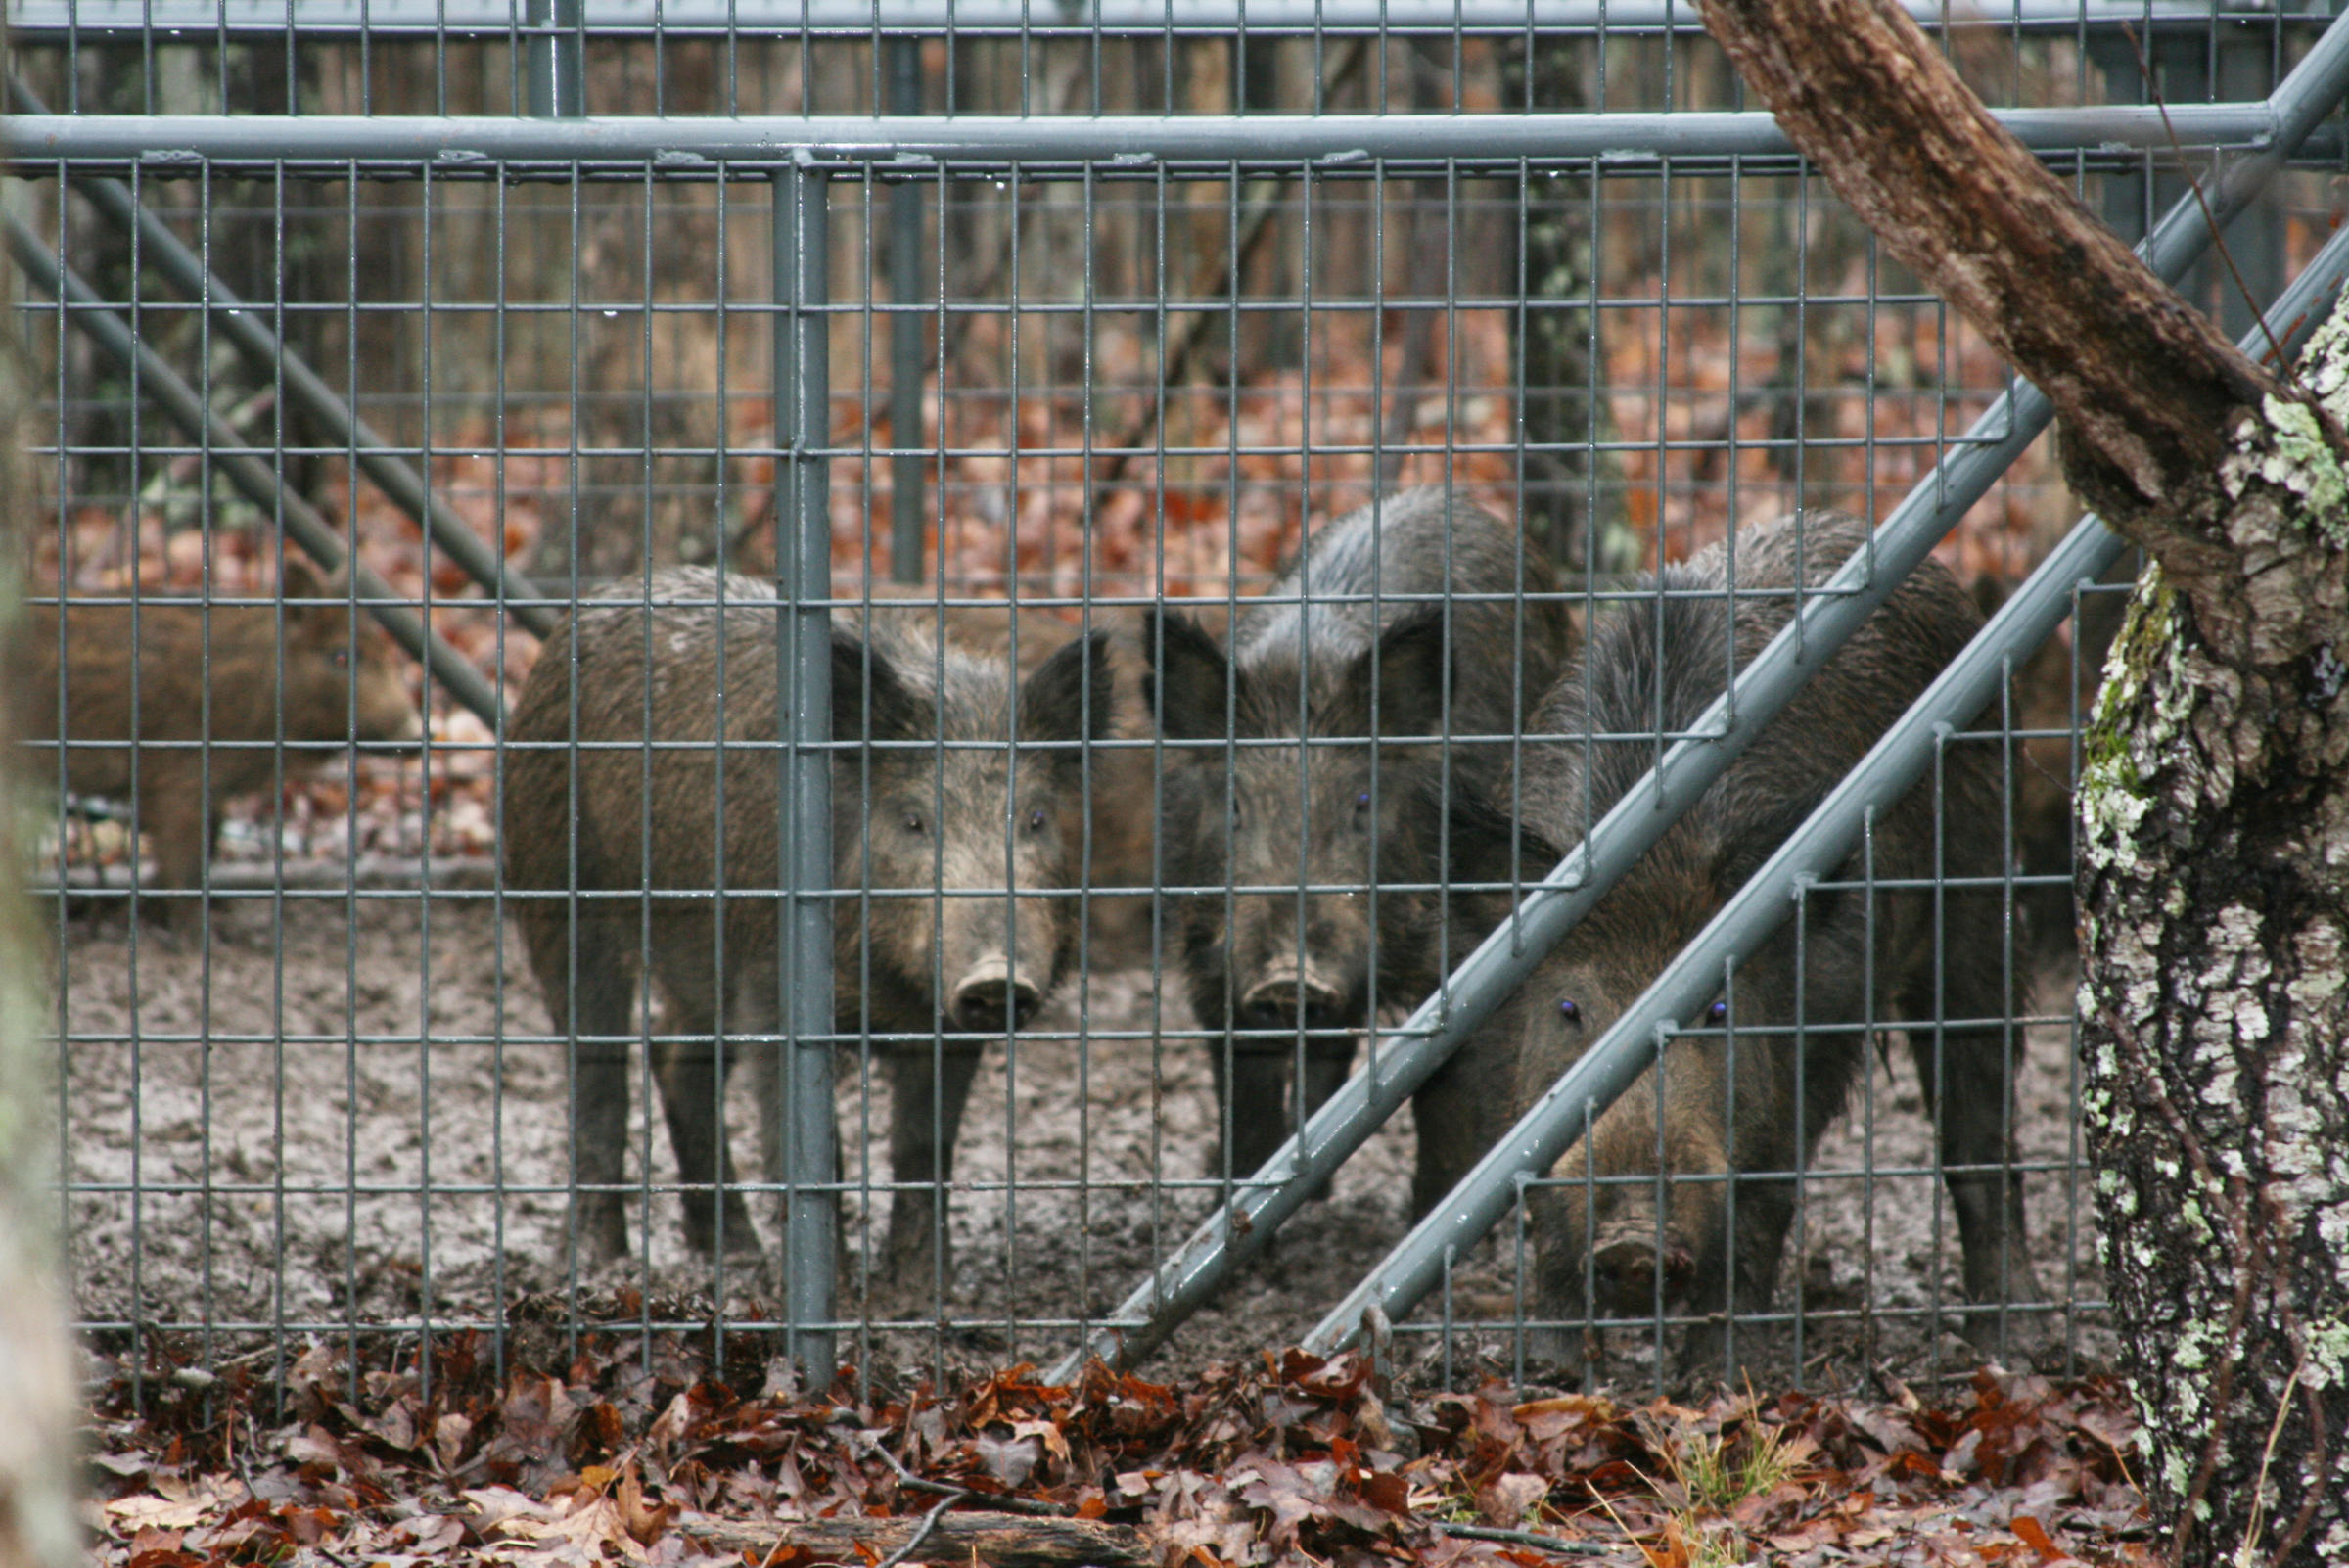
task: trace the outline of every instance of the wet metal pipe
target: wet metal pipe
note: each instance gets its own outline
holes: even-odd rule
[[[1737,677],[1731,687],[1622,800],[1404,1025],[1374,1037],[1380,1049],[1241,1190],[1046,1375],[1054,1383],[1072,1380],[1089,1356],[1128,1367],[1156,1348],[1292,1215],[1310,1192],[1370,1136],[1488,1016],[1700,795],[2048,425],[2052,410],[2037,390],[2020,384],[1984,413],[1883,523],[1871,543],[1805,601],[1802,612]],[[2158,275],[2175,280],[2208,248],[2213,217],[2221,227],[2237,215],[2349,88],[2349,28],[2336,22],[2270,100],[2280,130],[2275,141],[2232,166],[2207,201],[2192,195],[2177,204],[2140,249]],[[1362,1289],[1392,1278],[1392,1299],[1415,1301],[1427,1278],[1392,1276],[1383,1268]]]
[[[72,163],[144,164],[156,173],[189,172],[206,161],[328,169],[346,179],[351,161],[430,164],[438,177],[506,176],[512,164],[545,164],[566,178],[576,163],[651,163],[677,174],[713,174],[721,162],[737,164],[739,177],[765,177],[777,163],[880,164],[920,171],[928,161],[1086,164],[1146,175],[1159,163],[1211,162],[1226,178],[1231,164],[1321,163],[1339,171],[1382,160],[1492,165],[1527,159],[1593,159],[1629,168],[1657,158],[1795,156],[1771,115],[1760,111],[1587,114],[1116,116],[904,116],[585,117],[566,119],[468,116],[27,115],[11,120],[9,169],[35,179]],[[2267,102],[1992,111],[2028,147],[2046,154],[2291,145],[2279,112],[2280,94]]]
[[[523,37],[529,45],[563,29],[599,37],[746,35],[758,32],[893,41],[909,36],[1194,37],[1245,28],[1251,36],[1441,33],[1625,36],[1702,32],[1701,11],[1686,0],[1187,0],[1178,9],[1162,0],[1115,0],[1038,7],[1030,0],[586,0],[573,7],[576,21],[557,21],[535,4],[517,27],[512,0],[21,0],[10,8],[11,31],[30,38],[124,36],[163,32],[294,34],[303,41],[355,34]],[[2324,12],[2235,4],[2214,10],[2213,0],[1973,0],[1962,19],[1975,26],[2072,31],[2200,31],[2251,23],[2307,28],[2324,20]],[[1906,9],[1928,28],[1947,25],[1948,0],[1902,0]]]
[[[785,786],[779,793],[786,860],[783,898],[781,1095],[763,1097],[762,1115],[786,1118],[785,1136],[767,1143],[770,1176],[782,1181],[787,1314],[786,1354],[806,1369],[812,1389],[828,1388],[835,1368],[833,1328],[838,1197],[833,1076],[834,988],[834,857],[831,840],[831,531],[826,445],[829,430],[827,179],[819,170],[799,169],[776,178],[773,198],[774,364],[778,459],[777,538],[779,620],[777,688]]]

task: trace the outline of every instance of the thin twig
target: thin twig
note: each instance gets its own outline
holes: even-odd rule
[[[909,1558],[928,1537],[942,1516],[958,1502],[974,1497],[971,1493],[957,1491],[954,1495],[944,1497],[924,1517],[920,1525],[904,1545],[881,1560],[875,1568],[893,1568]]]
[[[1607,1555],[1620,1548],[1609,1544],[1570,1540],[1528,1531],[1437,1521],[1433,1525],[1440,1533],[1458,1538],[1524,1545],[1567,1555]]]
[[[2212,238],[2211,242],[2244,302],[2269,345],[2269,354],[2276,362],[2280,375],[2296,389],[2305,391],[2296,374],[2296,368],[2284,355],[2280,345],[2268,324],[2263,309],[2238,269],[2208,204],[2201,182],[2186,160],[2185,152],[2170,119],[2164,95],[2159,90],[2149,60],[2135,26],[2126,23],[2121,25],[2135,52],[2145,90],[2160,116],[2173,151],[2179,157],[2181,169]]]
[[[976,1499],[990,1510],[1045,1518],[1075,1518],[1077,1512],[1069,1505],[1006,1496],[979,1493],[909,1475],[902,1482],[908,1489],[938,1494],[956,1494]]]
[[[946,1483],[927,1479],[914,1474],[877,1439],[870,1445],[891,1466],[907,1489],[936,1494],[948,1494],[981,1501],[990,1509],[1037,1517],[1076,1518],[1075,1509],[1067,1505],[1007,1496],[981,1494]]]

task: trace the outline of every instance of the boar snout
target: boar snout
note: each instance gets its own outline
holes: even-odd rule
[[[998,953],[982,959],[951,988],[949,1009],[956,1027],[972,1033],[996,1033],[1024,1028],[1043,1005],[1044,992],[1029,973],[1015,970],[1010,959]]]
[[[1311,964],[1303,967],[1287,966],[1273,969],[1244,993],[1239,1010],[1242,1026],[1251,1029],[1296,1028],[1301,1018],[1306,1028],[1314,1031],[1348,1030],[1352,1023],[1345,989]]]
[[[1593,1266],[1602,1309],[1632,1313],[1648,1311],[1656,1295],[1660,1274],[1663,1297],[1668,1304],[1685,1299],[1695,1275],[1695,1252],[1687,1240],[1667,1227],[1660,1234],[1652,1209],[1644,1213],[1621,1217],[1600,1225],[1593,1242]]]
[[[421,715],[410,706],[404,713],[375,725],[372,733],[364,733],[358,738],[376,754],[413,755],[420,751],[428,735]]]

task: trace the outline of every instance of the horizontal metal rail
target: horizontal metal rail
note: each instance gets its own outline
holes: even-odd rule
[[[530,632],[543,637],[557,624],[554,611],[539,603],[540,591],[509,566],[431,492],[428,483],[263,322],[264,309],[251,305],[232,291],[118,180],[92,176],[74,183],[94,207],[138,244],[140,262],[156,267],[175,288],[207,308],[216,329],[260,372],[282,386],[288,397],[334,436],[352,462],[393,504],[428,531],[436,544]],[[30,90],[12,74],[7,85],[12,105],[27,114],[47,112]]]
[[[347,556],[339,532],[308,501],[283,486],[268,455],[250,446],[174,371],[158,357],[77,274],[60,264],[48,246],[12,212],[0,213],[8,250],[38,290],[58,300],[66,315],[123,366],[139,389],[196,440],[207,444],[210,461],[256,507],[282,522],[286,537],[331,574],[349,562],[354,599],[412,656],[417,658],[451,696],[481,718],[493,734],[502,730],[502,710],[496,693],[473,666],[430,628],[402,597],[362,562]]]
[[[1691,1017],[1718,993],[1725,967],[1751,952],[1793,913],[1796,892],[1809,880],[1833,875],[1855,851],[1869,815],[1887,812],[1923,776],[1945,735],[1984,711],[2012,672],[2071,615],[2076,585],[2096,580],[2128,546],[2092,515],[2086,516],[1898,722],[1649,987],[1433,1211],[1307,1336],[1306,1348],[1326,1355],[1354,1344],[1369,1308],[1401,1318],[1440,1281],[1447,1258],[1465,1254],[1516,1202],[1519,1176],[1546,1172],[1572,1147],[1587,1120],[1602,1113],[1644,1073],[1682,1018]],[[2349,230],[2338,231],[2276,306],[2274,325],[2294,348],[2349,276]],[[2255,327],[2240,346],[2254,355],[2266,349],[2265,334]]]
[[[1904,498],[1872,537],[1737,676],[1694,727],[1698,737],[1680,741],[1636,783],[1426,1002],[1396,1030],[1378,1032],[1381,1045],[1368,1069],[1354,1076],[1278,1150],[1079,1347],[1047,1375],[1055,1383],[1073,1379],[1089,1356],[1128,1367],[1160,1344],[1409,1097],[1667,831],[2050,422],[2051,407],[2038,390],[2020,384],[1973,424],[1964,441]],[[2243,209],[2301,138],[2349,89],[2349,28],[2333,26],[2272,98],[2282,133],[2264,153],[2234,164],[2208,201],[2191,194],[2173,208],[2140,250],[2166,280],[2181,276],[2210,244],[2213,219],[2221,227]],[[1416,1301],[1429,1280],[1425,1243],[1423,1223],[1362,1289],[1378,1300]],[[1647,1057],[1634,1059],[1623,1082],[1635,1080]],[[1429,1223],[1462,1211],[1447,1202]]]
[[[924,35],[1154,36],[1245,33],[1251,36],[1359,33],[1687,35],[1703,31],[1700,8],[1690,0],[1187,0],[1177,9],[1161,0],[1094,0],[1093,4],[1036,6],[1033,0],[586,0],[578,31],[591,35],[709,32],[852,37]],[[534,36],[550,30],[530,18],[524,0],[23,0],[11,7],[10,27],[21,39],[152,32],[342,34],[418,32],[438,36]],[[1971,0],[1955,19],[1966,26],[2048,30],[2267,28],[2280,22],[2322,25],[2334,12],[2329,3],[2290,9],[2192,0]],[[1945,0],[1904,0],[1908,12],[1929,27],[1952,20]]]
[[[940,161],[1124,164],[1137,174],[1162,163],[1320,164],[1335,170],[1379,160],[1496,165],[1522,160],[1597,160],[1609,167],[1658,158],[1795,156],[1793,148],[1767,112],[1131,116],[1046,118],[991,115],[898,116],[594,117],[561,120],[476,116],[27,115],[10,120],[10,168],[27,177],[77,164],[190,170],[206,161],[295,166],[379,162],[432,166],[436,175],[495,174],[517,164],[634,164],[687,176],[738,164],[745,175],[779,164],[883,165],[909,172]],[[1994,111],[2006,129],[2041,154],[2271,146],[2282,133],[2275,99],[2261,102]]]

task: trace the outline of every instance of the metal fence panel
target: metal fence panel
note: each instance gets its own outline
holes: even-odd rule
[[[1475,974],[1531,968],[1541,916],[1508,912],[1553,866],[1532,781],[1566,749],[1666,761],[1627,802],[1692,800],[1713,722],[1545,730],[1555,630],[1678,613],[1642,573],[1799,507],[1897,516],[1876,565],[1939,556],[1986,598],[2017,579],[2069,522],[2068,502],[1999,365],[1872,248],[1673,8],[1259,12],[1232,19],[659,10],[298,10],[280,40],[233,6],[128,16],[75,0],[23,31],[12,249],[36,288],[22,307],[52,390],[31,555],[36,689],[63,739],[27,751],[66,807],[39,859],[59,952],[61,1194],[93,1342],[135,1367],[408,1343],[446,1330],[711,1329],[720,1353],[849,1361],[868,1375],[1147,1347],[1154,1301],[1201,1309],[1174,1349],[1207,1360],[1290,1339],[1329,1313],[1522,1104],[1513,1065],[1377,1130],[1487,1002]],[[2325,17],[2137,6],[2142,54],[2095,6],[2024,7],[1940,36],[2082,197],[2140,229],[2199,171],[2223,216],[2289,160],[2229,247],[2255,291],[2318,249],[2332,217]],[[1797,1022],[1795,1060],[1897,1029],[1940,1042],[1988,1022],[2011,1047],[2039,1298],[2068,1325],[2052,1355],[2096,1354],[2098,1297],[2070,1125],[2059,924],[2085,625],[2074,625],[1945,754],[1996,788],[1995,825],[1935,815],[1926,872],[1814,883],[1800,924],[1812,942],[1840,899],[1930,908],[1905,975],[1951,967],[1950,910],[1994,899],[1998,1019],[1955,1015],[1867,954],[1864,1017]],[[1804,1195],[1765,1366],[1819,1380],[1943,1354],[1959,1255],[1930,1120],[1864,1053],[1853,1104],[1799,1167]],[[1526,1375],[1537,1236],[1524,1212],[1497,1242],[1426,1252],[1443,1311],[1386,1343],[1423,1376]],[[1806,638],[1736,672],[1814,669],[1865,601],[1806,592]],[[1589,1373],[1666,1377],[1674,1358],[1661,1298]],[[1718,590],[1755,607],[1783,593],[1730,566]],[[1375,529],[1343,521],[1376,495],[1406,494]],[[1331,1088],[1323,1125],[1258,1169]],[[1737,734],[1768,715],[1741,678]],[[2188,291],[2230,309],[2208,266]]]

